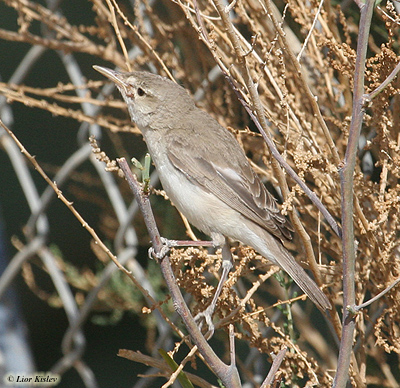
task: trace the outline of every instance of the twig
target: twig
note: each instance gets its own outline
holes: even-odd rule
[[[229,326],[229,337],[230,361],[230,366],[233,368],[237,367],[236,366],[236,361],[235,342],[234,331],[234,327],[231,323]]]
[[[274,357],[272,365],[266,378],[263,382],[260,388],[266,388],[271,387],[271,385],[275,379],[276,374],[283,360],[287,350],[286,346],[278,352],[278,354]]]
[[[300,62],[302,54],[307,46],[309,40],[315,27],[319,15],[320,15],[324,1],[325,0],[321,0],[317,11],[315,15],[314,19],[309,31],[302,47],[298,55],[297,56],[297,61]]]
[[[372,100],[373,99],[380,93],[392,82],[399,72],[400,70],[400,61],[393,70],[381,85],[380,85],[373,91],[369,93],[364,97],[366,101]]]
[[[105,128],[109,128],[113,132],[126,131],[132,132],[132,125],[127,122],[125,124],[117,119],[111,118],[108,120],[101,116],[95,117],[85,114],[80,109],[74,110],[70,108],[65,108],[55,103],[51,103],[28,96],[18,90],[16,91],[12,88],[6,86],[0,82],[0,93],[4,95],[10,101],[17,101],[30,107],[35,107],[40,109],[44,109],[55,115],[69,117],[81,122],[85,122],[91,124],[98,124]],[[105,105],[104,101],[99,104]],[[82,102],[81,98],[78,102]]]
[[[194,356],[198,349],[197,350],[197,346],[193,346],[193,347],[190,351],[182,361],[179,366],[171,375],[167,383],[166,383],[160,388],[167,388],[173,384],[177,378],[178,376],[182,371],[187,361],[188,361]]]
[[[111,13],[111,23],[115,31],[116,35],[121,47],[125,59],[125,63],[126,67],[129,72],[132,71],[130,64],[128,53],[119,28],[115,13],[115,9],[117,6],[115,1],[114,0],[112,5],[110,0],[106,0],[108,6]]]
[[[108,195],[108,197],[120,224],[124,224],[125,220],[129,217],[124,200],[116,182],[112,175],[105,170],[102,164],[98,162],[93,152],[88,152],[88,158],[97,172]],[[78,63],[73,56],[69,54],[61,55],[61,59],[69,76],[71,81],[74,86],[79,97],[83,98],[90,93],[83,81],[84,78]],[[124,237],[125,241],[128,246],[136,246],[138,240],[134,229],[131,224],[124,233]],[[87,102],[82,101],[81,104],[82,110],[86,115],[96,117],[102,106],[95,106]],[[98,124],[95,123],[89,126],[88,131],[92,136],[101,137],[101,130]],[[107,87],[103,87],[101,93],[103,98],[113,90],[109,89],[107,94]],[[56,178],[61,178],[60,175],[66,166],[64,165],[57,174]],[[80,148],[83,148],[87,138],[86,132]],[[72,157],[64,164],[69,164],[73,163]],[[60,184],[61,182],[57,179],[55,180]],[[122,250],[114,250],[119,253]]]
[[[387,293],[400,282],[400,277],[399,277],[390,285],[384,290],[366,302],[363,303],[354,307],[353,308],[353,313],[356,313],[362,309],[368,306],[374,302],[379,299]]]
[[[100,57],[107,61],[114,63],[120,64],[124,63],[123,56],[114,50],[112,51],[106,49],[108,48],[102,45],[97,45],[82,35],[82,42],[79,44],[73,41],[67,40],[44,38],[40,36],[30,34],[26,35],[11,31],[0,29],[0,39],[18,42],[28,43],[32,45],[39,45],[49,49],[65,51],[66,52],[84,52],[90,55]]]
[[[298,175],[286,161],[279,152],[276,147],[273,141],[265,132],[261,124],[248,105],[241,99],[242,104],[263,136],[269,148],[271,153],[278,162],[295,181],[301,188],[323,215],[328,223],[336,234],[341,238],[341,229],[336,222],[333,217],[322,203],[316,194],[302,181]]]
[[[353,212],[353,198],[354,174],[358,144],[360,134],[364,115],[364,75],[369,33],[374,6],[374,0],[367,0],[361,8],[360,17],[354,80],[353,107],[353,113],[349,131],[349,138],[343,165],[340,169],[341,191],[342,217],[343,239],[342,237],[343,251],[343,296],[344,300],[342,333],[339,354],[338,366],[333,384],[333,388],[344,388],[349,378],[349,369],[352,352],[353,340],[355,328],[355,321],[354,316],[350,310],[355,307],[355,254],[354,235]]]

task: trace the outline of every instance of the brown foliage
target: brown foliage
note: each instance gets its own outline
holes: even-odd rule
[[[320,3],[290,0],[286,3],[253,0],[232,2],[230,17],[239,47],[234,47],[224,23],[218,15],[212,1],[188,1],[136,2],[133,8],[126,2],[91,0],[92,21],[90,25],[81,25],[33,1],[3,0],[2,6],[15,10],[16,29],[0,28],[0,39],[19,44],[38,45],[65,57],[60,69],[67,65],[69,55],[76,55],[75,69],[68,72],[72,82],[61,82],[51,87],[33,87],[21,82],[0,82],[0,93],[11,107],[20,104],[74,120],[77,127],[83,123],[100,126],[105,130],[102,136],[111,140],[108,152],[120,156],[130,152],[125,139],[133,143],[139,132],[128,118],[120,97],[105,86],[106,81],[73,78],[73,71],[81,70],[88,78],[94,76],[87,64],[107,63],[111,67],[142,69],[172,76],[193,94],[198,104],[234,132],[265,182],[282,194],[282,209],[292,217],[296,229],[295,250],[300,261],[311,268],[338,310],[342,309],[342,242],[298,184],[281,170],[260,138],[238,99],[238,95],[253,108],[253,102],[237,53],[243,52],[251,78],[257,85],[257,90],[270,131],[277,148],[297,174],[316,195],[337,222],[341,220],[341,189],[338,169],[345,156],[351,117],[358,27],[355,21],[358,11],[351,8],[343,10],[326,1],[317,17],[317,26],[312,26]],[[355,277],[357,304],[361,304],[391,285],[400,275],[399,261],[400,159],[400,113],[399,82],[398,77],[366,104],[354,182],[354,223],[357,254]],[[277,271],[247,247],[238,247],[234,250],[236,261],[218,305],[218,327],[226,328],[229,323],[235,323],[236,337],[261,354],[277,353],[284,345],[290,348],[281,366],[280,378],[289,386],[330,386],[336,365],[336,352],[332,337],[322,323],[315,324],[320,317],[309,305],[298,304],[295,297],[291,311],[283,307],[285,324],[274,321],[277,308],[274,302],[289,299],[290,295],[270,276]],[[399,353],[400,296],[398,286],[360,312],[357,320],[356,357],[352,367],[356,384],[373,382],[380,387],[392,387],[399,366],[391,370],[386,363],[385,353]],[[365,75],[365,93],[371,93],[383,83],[399,62],[399,17],[391,2],[376,9]],[[173,250],[171,258],[177,279],[184,293],[193,296],[193,313],[204,310],[215,292],[209,274],[218,276],[220,257],[198,249]],[[118,284],[104,285],[98,299],[98,308],[141,311],[145,299],[125,294],[130,285],[127,279],[118,277]],[[88,270],[79,270],[64,262],[62,268],[68,281],[77,289],[76,302],[82,305],[90,289],[99,284],[100,275]],[[91,225],[111,241],[117,238],[122,221],[109,205],[101,202],[99,225]],[[178,219],[175,214],[172,222],[160,212],[157,216],[161,231],[175,238],[174,224]],[[50,296],[40,292],[26,260],[24,273],[33,291],[50,302]],[[86,201],[94,188],[83,185],[76,193],[77,200]],[[248,381],[254,379],[256,361],[240,370]],[[236,93],[218,70],[216,63],[238,84]],[[34,238],[34,232],[15,244],[20,251]],[[336,333],[340,334],[339,318],[333,312],[330,318]],[[116,183],[128,202],[131,197],[122,181]],[[162,282],[155,275],[152,287],[164,293]],[[126,247],[121,240],[112,250],[120,255]],[[135,233],[146,238],[138,218]],[[97,247],[92,250],[103,262],[108,260]],[[381,368],[377,372],[368,366],[373,359]],[[150,267],[143,270],[150,277],[158,270]],[[24,64],[28,73],[34,60]],[[70,181],[76,184],[78,177],[70,175]],[[246,356],[237,354],[240,361],[245,362]],[[293,333],[298,325],[300,338]],[[128,61],[120,44],[130,56]],[[166,207],[161,200],[155,206]],[[151,311],[159,306],[149,304]],[[180,337],[184,335],[173,325]]]

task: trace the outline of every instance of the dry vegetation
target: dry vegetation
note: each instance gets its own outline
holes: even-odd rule
[[[47,295],[35,280],[31,265],[39,266],[55,280],[47,260],[55,260],[63,271],[63,281],[71,283],[75,294],[71,302],[86,308],[69,319],[77,331],[93,309],[111,309],[135,311],[142,316],[157,309],[163,312],[157,319],[147,319],[149,355],[155,346],[171,351],[171,342],[160,343],[157,335],[168,329],[176,342],[172,355],[179,352],[179,361],[192,345],[179,318],[175,316],[156,263],[141,265],[135,259],[137,240],[145,244],[149,239],[135,207],[128,209],[131,196],[123,179],[104,170],[104,164],[95,159],[88,145],[90,135],[94,135],[100,147],[95,154],[104,161],[105,155],[134,156],[125,141],[135,143],[140,137],[139,131],[130,121],[119,95],[89,67],[90,63],[125,69],[142,69],[173,77],[193,94],[200,106],[233,131],[267,185],[282,195],[282,209],[291,217],[296,229],[295,243],[292,247],[300,261],[310,268],[336,308],[326,320],[310,304],[293,300],[290,306],[276,302],[294,297],[272,276],[278,271],[247,247],[234,247],[236,262],[218,305],[215,341],[211,343],[225,361],[229,350],[225,332],[232,322],[239,350],[236,355],[242,381],[258,387],[268,371],[269,356],[289,347],[275,378],[284,386],[332,386],[339,351],[334,336],[342,336],[343,287],[342,282],[342,240],[332,228],[334,222],[341,226],[343,203],[340,174],[348,145],[353,107],[354,73],[364,67],[356,67],[359,9],[356,3],[342,6],[326,1],[319,10],[319,2],[254,0],[232,1],[226,20],[220,17],[219,0],[140,2],[91,0],[91,24],[75,24],[74,18],[64,18],[62,2],[57,9],[51,1],[48,8],[37,1],[3,0],[2,8],[14,11],[15,29],[0,28],[0,39],[30,47],[19,71],[10,82],[0,82],[2,120],[18,135],[18,129],[6,120],[6,108],[12,111],[17,104],[73,119],[79,134],[75,151],[63,166],[42,166],[63,190],[67,200],[71,195],[85,220],[85,212],[79,201],[98,201],[99,223],[90,225],[108,243],[111,250],[144,287],[142,296],[132,293],[135,287],[127,276],[111,270],[95,273],[86,268],[74,268],[60,252],[45,250],[51,257],[43,258],[44,239],[32,249],[33,242],[53,228],[41,231],[39,215],[48,213],[47,203],[58,199],[51,192],[38,198],[24,232],[13,240],[18,252],[27,252],[19,264],[31,289],[54,305],[66,308],[66,298],[59,291]],[[365,64],[364,93],[371,94],[363,107],[364,113],[354,174],[354,236],[356,251],[354,278],[357,305],[364,303],[394,283],[400,276],[399,232],[400,184],[400,81],[396,77],[377,94],[373,93],[390,75],[399,62],[399,16],[392,2],[387,1],[375,8]],[[350,370],[352,386],[398,387],[399,371],[400,298],[397,286],[355,315],[355,340]],[[170,259],[182,293],[191,296],[189,304],[193,314],[203,310],[212,297],[218,274],[221,257],[199,249],[172,250]],[[58,60],[53,70],[67,73],[70,81],[56,83],[51,87],[30,86],[21,74],[29,74],[36,61],[45,51],[57,52]],[[284,158],[298,176],[315,194],[332,218],[331,225],[302,189],[275,159],[245,110],[250,106]],[[175,225],[182,224],[162,198],[160,191],[154,190],[158,196],[154,202],[162,211],[156,212],[161,233],[177,239]],[[157,367],[168,380],[171,370],[157,363],[154,352],[149,360],[137,356],[136,361]],[[98,244],[92,244],[93,254],[109,268],[109,254]],[[13,156],[1,131],[3,150],[22,165],[21,156]],[[77,365],[79,360],[74,359],[57,370],[60,374]],[[107,200],[94,193],[99,184],[106,186]],[[88,300],[92,292],[97,293],[97,303]],[[189,358],[193,367],[201,355]],[[88,159],[94,167],[82,165]],[[280,283],[287,286],[288,279],[282,278]],[[23,145],[30,151],[29,139]],[[24,114],[29,116],[32,109],[25,109]],[[198,386],[211,386],[203,381]],[[149,386],[156,384],[149,377]]]

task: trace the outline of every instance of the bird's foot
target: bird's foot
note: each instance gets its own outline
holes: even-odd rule
[[[162,244],[163,244],[161,249],[159,252],[155,252],[154,248],[150,247],[148,251],[148,255],[150,259],[162,260],[169,252],[171,246],[174,246],[169,240],[163,237],[160,237]]]
[[[209,329],[205,335],[206,340],[208,340],[213,336],[215,329],[215,327],[212,321],[212,316],[214,312],[215,306],[211,303],[204,311],[197,314],[194,318],[195,321],[198,325],[201,331],[204,321]]]

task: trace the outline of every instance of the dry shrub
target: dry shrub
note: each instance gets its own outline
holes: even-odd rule
[[[255,82],[270,133],[279,151],[339,224],[341,219],[341,189],[338,171],[346,152],[351,118],[358,28],[358,11],[354,5],[343,9],[327,1],[318,13],[319,3],[290,0],[286,3],[253,0],[233,2],[229,16],[239,47],[232,48],[233,42],[211,1],[196,1],[120,2],[93,0],[91,4],[92,18],[88,25],[75,24],[74,17],[63,17],[63,8],[51,9],[32,1],[4,0],[2,6],[15,10],[15,29],[0,29],[0,38],[16,44],[38,45],[52,51],[57,50],[62,61],[56,71],[66,68],[72,82],[61,82],[50,87],[33,87],[21,82],[1,82],[0,91],[12,109],[18,103],[72,119],[80,126],[102,127],[102,150],[117,156],[129,154],[131,150],[125,141],[134,142],[140,132],[129,120],[119,95],[103,85],[107,84],[87,68],[89,63],[128,68],[121,47],[121,41],[129,54],[130,67],[172,76],[193,94],[198,104],[234,133],[268,186],[278,195],[282,193],[282,210],[291,216],[296,228],[295,250],[300,261],[310,267],[340,312],[342,308],[342,242],[300,186],[278,166],[237,97],[250,106],[254,103],[249,92],[238,51],[244,52],[251,79]],[[336,350],[332,336],[318,314],[308,305],[294,301],[292,311],[282,307],[281,319],[275,322],[279,310],[272,303],[291,298],[272,276],[277,270],[248,248],[238,247],[234,250],[236,262],[218,305],[219,327],[226,328],[229,322],[235,324],[236,336],[247,350],[257,349],[258,355],[246,361],[246,354],[237,354],[240,366],[244,381],[254,381],[262,354],[277,353],[284,345],[290,349],[281,366],[279,378],[289,386],[330,386],[336,365]],[[399,278],[400,130],[399,80],[395,79],[366,105],[354,181],[354,230],[356,245],[356,301],[359,305],[379,293]],[[357,319],[355,358],[352,365],[353,384],[359,386],[371,383],[382,387],[392,386],[399,368],[387,365],[385,353],[399,353],[399,290],[394,289],[360,312]],[[365,93],[371,93],[385,81],[399,61],[399,18],[392,2],[376,7],[365,73]],[[193,313],[204,310],[215,292],[210,274],[218,276],[220,258],[197,248],[172,251],[171,260],[182,292],[193,297]],[[104,285],[98,299],[103,308],[140,311],[145,300],[132,301],[123,292],[131,286],[126,277],[118,277],[118,286]],[[64,262],[63,269],[68,280],[77,290],[76,302],[82,306],[90,289],[99,284],[100,275],[88,270],[78,270]],[[98,225],[91,225],[113,242],[120,232],[121,222],[109,205],[98,203],[101,214]],[[160,229],[175,238],[174,225],[180,219],[174,214],[172,220],[157,213]],[[94,188],[89,185],[74,192],[71,184],[65,192],[73,193],[77,201],[87,201]],[[155,277],[152,287],[164,293],[162,282],[155,274],[158,268],[144,265],[145,275]],[[136,216],[134,231],[142,242],[147,237],[140,220]],[[36,229],[23,236],[18,249],[22,250],[35,237]],[[25,261],[25,275],[34,291],[40,294],[32,276],[28,276],[30,261]],[[336,334],[340,334],[339,318],[332,312],[330,319]],[[123,181],[117,179],[116,184],[128,202],[130,197]],[[120,240],[113,250],[119,255],[128,247]],[[103,252],[94,246],[93,253],[104,262],[109,261]],[[236,85],[236,92],[218,69],[217,63]],[[93,178],[93,172],[83,168],[80,174]],[[24,65],[27,72],[32,71],[33,59]],[[71,173],[69,180],[76,183],[80,176]],[[367,367],[375,360],[381,370]],[[160,305],[149,305],[149,313]],[[155,203],[165,209],[164,200]],[[156,342],[154,337],[149,343],[149,349]],[[87,79],[82,81],[78,74],[85,74]],[[88,109],[86,103],[97,109]],[[29,140],[23,144],[29,149]]]

